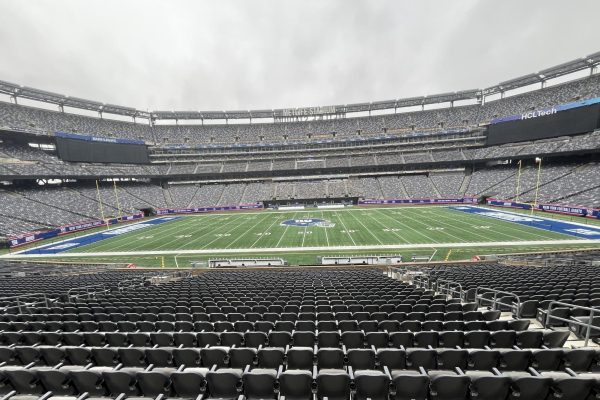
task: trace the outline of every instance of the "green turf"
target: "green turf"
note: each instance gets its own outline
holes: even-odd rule
[[[275,256],[284,258],[291,264],[315,264],[319,255],[363,255],[402,254],[406,260],[413,256],[429,257],[433,260],[450,260],[467,259],[476,254],[519,252],[548,251],[564,248],[599,247],[593,244],[586,246],[572,244],[546,245],[524,243],[528,241],[557,240],[572,240],[578,238],[509,222],[453,210],[443,206],[405,206],[401,207],[360,207],[332,210],[314,210],[279,212],[270,211],[187,215],[173,221],[135,231],[71,250],[69,253],[78,253],[77,259],[58,255],[51,259],[75,261],[133,262],[145,266],[161,266],[163,255],[165,266],[175,266],[175,255],[181,266],[189,266],[190,261],[203,261],[217,257],[262,257]],[[333,223],[332,227],[309,227],[281,226],[285,219],[321,218]],[[481,243],[484,247],[448,247],[447,243]],[[203,254],[178,254],[177,251],[202,250]],[[584,218],[557,216],[561,219],[585,222]],[[355,249],[335,249],[340,246],[367,246]],[[492,242],[515,242],[510,245],[499,246]],[[118,252],[123,254],[106,257],[105,252]],[[148,251],[163,253],[148,255]],[[395,250],[393,246],[405,246]],[[421,248],[410,248],[411,244]]]
[[[232,249],[289,248],[349,246],[376,246],[385,245],[459,243],[513,241],[526,241],[570,239],[574,237],[503,221],[457,211],[442,207],[404,207],[400,208],[354,208],[332,211],[315,211],[209,214],[185,216],[177,220],[121,235],[72,250],[71,252],[84,253],[110,252]],[[288,227],[280,225],[285,219],[323,218],[333,223],[334,227]]]

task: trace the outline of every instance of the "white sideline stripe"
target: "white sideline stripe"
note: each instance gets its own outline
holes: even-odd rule
[[[0,259],[35,258],[55,258],[78,257],[107,256],[128,256],[194,254],[219,254],[242,253],[275,253],[315,251],[335,251],[406,249],[433,248],[459,248],[482,247],[509,246],[561,245],[566,244],[579,244],[583,245],[600,244],[600,239],[591,240],[587,239],[580,239],[578,240],[556,240],[522,241],[483,242],[437,243],[422,243],[395,245],[340,246],[324,247],[320,246],[308,247],[268,248],[222,249],[182,250],[148,251],[106,252],[101,252],[42,254],[5,254],[0,256]]]

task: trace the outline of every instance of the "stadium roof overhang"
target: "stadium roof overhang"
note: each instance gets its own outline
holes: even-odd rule
[[[445,103],[463,100],[479,100],[481,97],[481,90],[476,89],[461,91],[429,96],[425,96],[394,100],[381,101],[368,103],[357,103],[345,105],[339,105],[328,107],[326,112],[318,113],[322,107],[308,108],[315,112],[311,114],[304,113],[303,115],[334,115],[390,109],[431,104]],[[295,109],[256,110],[242,111],[155,111],[151,113],[152,119],[163,120],[183,120],[238,119],[271,118],[283,118],[287,116],[299,116],[306,109],[300,108]]]
[[[502,82],[498,85],[504,91],[510,90],[530,85],[543,82],[544,81],[544,77],[538,73],[533,73],[521,77]]]
[[[150,118],[150,113],[138,110],[134,108],[107,104],[95,101],[72,97],[51,92],[22,86],[3,81],[0,81],[0,92],[16,98],[21,98],[53,104],[63,107],[69,107],[104,113],[108,113],[133,117]]]
[[[530,74],[517,78],[502,82],[498,84],[483,90],[483,95],[489,95],[519,88],[533,84],[542,83],[548,80],[553,79],[576,72],[591,68],[600,64],[600,52],[589,55],[588,56],[564,63]]]
[[[320,107],[312,107],[289,109],[226,111],[156,111],[150,112],[138,110],[134,108],[108,104],[26,87],[0,80],[0,92],[15,98],[23,98],[61,106],[125,116],[161,120],[215,120],[277,118],[312,116],[321,116],[344,115],[348,113],[369,112],[379,110],[393,109],[444,103],[450,103],[463,100],[473,100],[480,101],[483,96],[499,93],[533,84],[542,83],[547,80],[591,68],[600,64],[600,51],[590,55],[514,79],[508,80],[484,89],[476,89],[432,95],[366,103],[359,103]]]

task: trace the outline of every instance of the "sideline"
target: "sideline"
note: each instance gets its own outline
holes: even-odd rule
[[[569,240],[513,241],[489,242],[432,243],[422,243],[398,245],[367,245],[363,246],[303,247],[270,248],[214,249],[192,250],[137,251],[115,252],[100,252],[45,254],[9,254],[1,255],[0,259],[17,259],[50,258],[89,257],[110,256],[138,256],[149,255],[204,254],[224,254],[247,253],[283,253],[292,251],[297,252],[322,251],[384,250],[403,249],[442,248],[459,248],[482,247],[507,246],[563,245],[576,244],[586,245],[593,244],[600,244],[600,239],[592,240],[578,239]]]

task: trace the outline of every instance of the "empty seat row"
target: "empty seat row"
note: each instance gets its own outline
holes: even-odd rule
[[[194,368],[109,368],[105,367],[81,368],[62,367],[54,369],[42,368],[0,368],[1,393],[8,399],[26,395],[40,396],[46,392],[46,398],[84,394],[95,397],[146,398],[235,399],[241,396],[246,399],[275,399],[279,396],[289,399],[317,399],[345,400],[430,399],[445,400],[506,399],[533,400],[557,398],[564,400],[581,400],[595,397],[600,391],[600,374],[594,373],[578,374],[572,371],[564,372],[515,372],[446,370],[391,371],[339,369],[324,369],[314,372],[301,370],[247,369],[226,368],[220,369]]]
[[[0,347],[0,365],[26,365],[31,364],[53,366],[58,364],[77,365],[115,366],[121,364],[128,366],[143,366],[152,365],[164,367],[171,366],[240,367],[251,366],[278,368],[284,365],[293,369],[312,369],[314,362],[318,367],[332,368],[347,364],[359,369],[372,369],[379,365],[394,369],[404,369],[422,366],[426,368],[447,368],[480,369],[487,370],[493,367],[504,369],[522,370],[532,367],[542,370],[555,370],[566,367],[579,371],[596,370],[600,368],[600,350],[593,348],[563,349],[559,348],[524,349],[518,348],[481,348],[477,349],[453,347],[439,348],[377,348],[373,346],[366,348],[289,346],[285,347],[264,347],[254,348],[216,345],[202,348],[142,347],[19,346],[9,347]]]
[[[545,309],[550,301],[557,300],[563,301],[568,303],[577,302],[584,306],[596,306],[600,297],[600,281],[595,267],[590,265],[556,266],[549,266],[542,268],[534,266],[524,266],[512,265],[508,267],[501,264],[481,264],[479,265],[459,265],[449,266],[441,265],[428,268],[427,272],[431,281],[443,279],[461,284],[466,293],[466,298],[473,301],[478,287],[487,287],[517,294],[522,302],[534,301],[526,306],[528,307]]]
[[[132,301],[117,306],[118,302],[109,302],[105,305],[98,303],[93,303],[75,306],[71,303],[54,303],[52,308],[30,306],[29,310],[34,314],[112,314],[117,313],[158,314],[162,313],[169,314],[218,313],[239,313],[244,314],[252,312],[259,313],[292,313],[351,312],[366,312],[370,313],[381,312],[391,313],[397,311],[409,313],[414,312],[450,312],[473,311],[474,307],[473,303],[461,304],[458,298],[452,302],[444,299],[425,299],[416,294],[415,298],[401,298],[378,301],[379,304],[371,304],[364,300],[364,304],[332,300],[323,301],[324,305],[318,300],[313,303],[304,300],[307,304],[293,304],[294,300],[283,300],[280,305],[262,301],[258,302],[249,302],[239,305],[229,305],[236,302],[217,302],[213,305],[208,302],[202,303],[203,305],[171,305],[140,305],[141,301],[137,302]]]
[[[284,331],[303,330],[317,331],[322,330],[338,330],[342,331],[363,330],[367,332],[384,331],[393,332],[397,331],[444,330],[470,330],[481,329],[494,330],[509,329],[524,330],[529,326],[529,320],[473,320],[469,321],[457,320],[401,320],[397,319],[379,320],[324,320],[316,321],[308,320],[286,321],[282,320],[268,321],[255,321],[239,320],[234,322],[226,321],[211,322],[207,321],[198,321],[194,322],[184,321],[173,322],[167,321],[140,321],[136,322],[124,321],[119,322],[105,321],[101,322],[89,321],[77,322],[73,321],[67,322],[52,321],[46,322],[0,322],[0,332],[34,332],[38,331],[91,332],[101,331],[108,332],[131,332],[138,331],[149,332],[166,331],[170,332],[233,331],[243,332],[248,331],[257,331],[268,332],[272,330]]]
[[[226,313],[222,312],[206,313],[201,312],[195,313],[121,313],[39,314],[0,314],[0,328],[9,324],[27,326],[32,323],[71,322],[105,322],[109,321],[116,322],[137,322],[141,321],[152,322],[164,321],[169,322],[193,322],[204,321],[217,322],[224,321],[235,322],[245,320],[253,322],[258,321],[295,321],[354,320],[360,321],[375,320],[396,320],[400,322],[407,320],[415,320],[419,321],[432,320],[490,321],[498,319],[499,315],[496,311],[487,311],[483,312],[475,310],[471,311],[431,311],[427,312],[417,311],[394,311],[388,312],[384,311],[374,312],[359,311],[355,312],[322,312],[280,313],[268,312]]]
[[[544,346],[553,347],[562,347],[570,335],[570,331],[534,330],[524,330],[520,331],[510,330],[436,331],[368,332],[358,331],[299,331],[239,332],[235,331],[219,332],[47,332],[0,332],[0,345],[39,345],[100,346],[119,347],[131,345],[138,346],[181,347],[203,347],[207,345],[232,345],[252,347],[267,346],[283,347],[290,345],[333,347],[345,346],[349,348],[374,347],[457,347],[481,348],[486,346],[497,347],[511,347],[515,346],[533,348]]]

